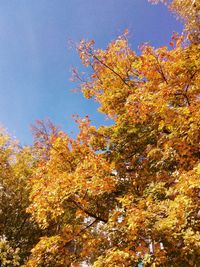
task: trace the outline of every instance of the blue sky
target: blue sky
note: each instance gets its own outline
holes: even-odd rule
[[[163,5],[150,5],[147,0],[48,0],[0,0],[0,122],[11,134],[16,136],[23,144],[29,144],[33,141],[29,126],[37,119],[43,119],[48,117],[70,134],[77,131],[71,118],[72,114],[89,115],[94,125],[109,124],[102,114],[96,112],[97,105],[93,101],[85,100],[81,94],[73,93],[72,89],[77,86],[70,81],[71,75],[70,71],[72,65],[81,68],[79,58],[75,50],[69,47],[69,39],[78,42],[83,38],[95,40],[97,48],[105,48],[108,43],[122,33],[125,28],[129,29],[130,42],[133,49],[137,50],[139,45],[144,42],[150,42],[153,46],[168,45],[172,31],[181,32],[182,27]]]

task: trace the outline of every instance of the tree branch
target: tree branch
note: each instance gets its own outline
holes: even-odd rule
[[[105,63],[94,54],[92,52],[90,53],[93,58],[95,59],[105,67],[107,68],[117,76],[119,77],[122,82],[130,88],[130,86],[120,74],[118,73],[108,65]]]
[[[76,202],[74,199],[70,199],[70,201],[72,201],[75,205],[76,206],[85,213],[91,217],[95,218],[96,220],[101,221],[105,223],[109,222],[108,221],[108,219],[105,219],[95,214],[84,208],[81,204]]]

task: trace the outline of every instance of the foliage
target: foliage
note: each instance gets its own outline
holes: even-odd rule
[[[1,163],[0,167],[1,197],[0,210],[3,215],[0,220],[1,228],[0,236],[5,236],[6,240],[0,242],[1,261],[11,260],[13,266],[23,263],[28,267],[56,267],[79,266],[84,262],[95,267],[136,266],[142,262],[144,266],[197,266],[200,261],[200,212],[199,208],[200,186],[200,104],[200,44],[198,40],[198,21],[196,17],[199,1],[152,1],[170,3],[170,7],[185,20],[187,33],[181,35],[173,34],[170,46],[155,48],[147,44],[141,45],[141,52],[138,56],[131,48],[128,41],[128,31],[110,43],[105,50],[94,48],[94,41],[87,42],[83,39],[77,48],[82,62],[90,73],[87,80],[82,80],[79,74],[75,73],[81,81],[81,89],[86,98],[93,99],[99,103],[99,110],[112,119],[114,124],[97,128],[92,126],[88,115],[84,118],[74,117],[80,131],[75,140],[49,122],[38,121],[33,129],[35,142],[32,148],[21,148],[12,142],[8,136],[3,133],[0,137],[0,149]],[[40,226],[40,230],[36,227],[35,222]],[[10,260],[10,250],[13,255]]]
[[[0,263],[2,267],[9,267],[18,266],[20,265],[19,260],[20,260],[19,253],[19,248],[15,249],[14,249],[10,246],[8,241],[4,238],[2,237],[0,240]]]
[[[36,224],[30,221],[30,216],[25,212],[29,204],[29,189],[30,191],[28,180],[32,174],[32,169],[34,164],[34,160],[31,154],[30,148],[27,147],[21,148],[19,144],[15,140],[11,139],[5,131],[1,129],[0,134],[0,215],[0,236],[1,266],[16,266],[23,263],[30,253],[30,249],[37,243],[39,233],[41,232]]]
[[[100,105],[99,110],[113,119],[113,125],[96,128],[90,125],[89,118],[76,118],[80,131],[76,139],[72,139],[62,131],[57,131],[52,127],[45,127],[41,122],[38,129],[35,148],[38,153],[39,161],[31,183],[32,190],[30,196],[31,204],[28,210],[43,229],[54,226],[54,232],[42,238],[34,249],[27,266],[76,266],[83,261],[97,267],[104,266],[136,266],[142,261],[145,266],[196,266],[200,262],[199,201],[200,125],[199,96],[200,72],[200,43],[188,42],[185,36],[172,35],[171,49],[167,47],[154,48],[149,45],[143,45],[139,56],[129,46],[126,33],[110,43],[106,50],[94,49],[94,42],[81,41],[78,50],[83,64],[91,70],[91,74],[87,81],[82,81],[82,90],[86,98],[94,98]]]

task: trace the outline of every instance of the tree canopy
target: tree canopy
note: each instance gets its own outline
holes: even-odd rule
[[[10,192],[6,193],[13,211],[12,224],[19,224],[19,231],[26,217],[32,216],[28,230],[40,240],[31,240],[24,227],[21,232],[9,232],[12,225],[8,224],[8,232],[3,233],[6,237],[10,234],[9,243],[13,238],[31,241],[31,254],[26,262],[26,267],[61,266],[80,266],[83,262],[95,267],[112,266],[137,266],[142,262],[143,266],[197,266],[200,261],[200,212],[199,208],[200,186],[200,68],[199,17],[199,1],[177,1],[170,1],[170,8],[185,20],[185,32],[181,35],[173,33],[170,46],[155,48],[147,44],[142,45],[140,55],[132,50],[128,40],[128,29],[104,50],[95,48],[94,41],[81,41],[77,48],[81,61],[88,70],[89,76],[87,80],[81,82],[81,89],[85,97],[97,101],[100,106],[99,110],[112,119],[112,125],[97,128],[91,124],[89,117],[74,117],[80,131],[77,137],[73,139],[49,122],[38,122],[34,128],[35,142],[30,151],[25,148],[17,152],[15,159],[7,160],[10,150],[9,146],[3,145],[2,156],[6,163],[1,166],[10,190],[14,187],[17,200],[10,198]],[[17,250],[14,262],[18,262]],[[20,189],[25,193],[22,198]],[[17,249],[15,242],[12,249]],[[23,207],[17,208],[18,203]],[[36,222],[40,229],[35,226]]]

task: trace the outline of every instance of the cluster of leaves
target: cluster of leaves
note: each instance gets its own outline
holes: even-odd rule
[[[18,253],[17,247],[24,250],[27,267],[53,267],[80,266],[83,262],[95,267],[136,266],[141,263],[145,266],[197,266],[200,261],[200,212],[199,208],[200,186],[200,87],[200,43],[189,34],[182,35],[174,34],[169,47],[155,48],[149,45],[142,45],[139,56],[130,47],[127,37],[128,31],[124,33],[114,41],[104,50],[94,48],[94,42],[81,41],[77,49],[83,64],[90,70],[90,76],[86,81],[82,81],[81,88],[86,98],[95,99],[100,105],[99,110],[112,119],[114,123],[110,126],[102,126],[98,128],[91,126],[89,118],[75,118],[80,131],[76,138],[72,139],[49,122],[45,123],[39,121],[34,129],[35,143],[31,149],[10,145],[3,134],[1,153],[1,182],[3,190],[0,196],[6,199],[1,205],[4,221],[0,221],[4,230],[0,235],[6,237],[11,248]],[[182,12],[180,8],[181,1],[174,1],[170,4],[177,13],[186,18],[189,1],[184,1],[185,5]],[[40,226],[40,230],[35,226],[34,221]],[[32,247],[31,256],[27,255]],[[194,33],[199,33],[196,27]]]
[[[29,194],[30,190],[29,181],[28,181],[31,176],[35,161],[32,155],[30,148],[27,147],[21,148],[17,142],[9,137],[5,131],[1,129],[0,132],[0,216],[0,264],[2,267],[13,266],[17,266],[21,264],[26,260],[30,253],[30,249],[38,242],[38,238],[41,234],[39,228],[35,223],[30,221],[30,215],[25,211],[29,204]]]
[[[19,248],[13,249],[10,245],[8,241],[3,237],[0,240],[0,263],[2,267],[6,266],[7,267],[19,266],[20,264]]]

